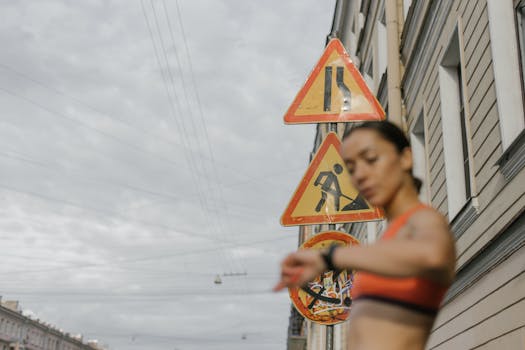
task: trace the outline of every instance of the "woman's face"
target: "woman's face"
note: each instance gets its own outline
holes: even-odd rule
[[[351,175],[353,184],[369,203],[375,206],[384,206],[390,202],[403,185],[409,175],[409,172],[412,167],[412,162],[410,149],[406,149],[400,154],[394,145],[381,137],[379,133],[374,130],[368,129],[358,129],[343,141],[342,146],[342,157]]]

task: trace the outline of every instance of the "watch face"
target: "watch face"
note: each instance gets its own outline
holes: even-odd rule
[[[289,288],[290,297],[296,309],[306,318],[317,323],[327,325],[332,325],[345,321],[349,317],[352,303],[351,294],[350,294],[353,282],[353,272],[344,271],[326,271],[312,281],[307,286],[301,287]],[[328,248],[333,244],[344,246],[355,245],[360,243],[353,237],[340,231],[328,231],[316,235],[301,245],[300,249],[305,249],[307,248],[323,250]]]

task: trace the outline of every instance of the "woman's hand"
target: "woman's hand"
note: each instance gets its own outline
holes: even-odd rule
[[[304,285],[318,276],[325,271],[326,267],[325,263],[321,255],[321,251],[312,249],[303,249],[290,254],[281,262],[281,279],[273,289],[275,292],[283,289],[286,287],[296,287]]]

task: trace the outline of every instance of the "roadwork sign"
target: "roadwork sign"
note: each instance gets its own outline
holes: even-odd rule
[[[329,133],[319,148],[281,218],[281,225],[286,226],[349,222],[357,222],[379,220],[383,218],[382,210],[371,206],[352,185],[350,175],[345,167],[340,152],[341,142],[335,133]]]
[[[332,39],[327,46],[323,54],[304,85],[295,98],[285,115],[284,120],[286,124],[315,123],[384,120],[386,114],[364,81],[361,75],[350,59],[341,42],[337,39]]]
[[[305,286],[299,287],[289,288],[289,294],[293,304],[300,314],[316,323],[327,325],[333,325],[344,321],[349,317],[352,302],[351,295],[351,290],[353,282],[353,273],[345,270],[339,271],[326,271]],[[330,231],[319,233],[301,245],[300,249],[326,249],[332,244],[343,246],[357,245],[360,243],[356,239],[349,235],[338,231]]]

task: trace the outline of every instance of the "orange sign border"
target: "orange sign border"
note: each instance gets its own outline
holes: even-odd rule
[[[316,244],[326,240],[339,241],[347,244],[344,246],[357,245],[361,244],[356,238],[349,234],[338,231],[324,231],[312,237],[301,245],[299,249],[305,249],[310,248]],[[333,322],[321,321],[311,314],[309,310],[305,308],[299,297],[299,292],[300,288],[295,287],[288,289],[290,299],[298,312],[304,317],[316,323],[326,325],[331,325],[343,322],[347,320],[350,313],[350,310],[345,314],[334,317]]]
[[[288,205],[281,217],[281,224],[284,226],[307,225],[312,224],[325,224],[351,222],[360,222],[382,220],[384,216],[382,209],[376,207],[375,210],[364,213],[351,213],[328,215],[324,214],[296,217],[291,216],[305,192],[307,187],[327,152],[330,146],[334,146],[339,154],[341,155],[340,151],[341,143],[338,137],[335,133],[331,132],[327,136],[319,148]]]
[[[284,117],[285,124],[303,124],[314,123],[360,121],[380,121],[385,119],[385,112],[366,84],[361,75],[354,65],[340,40],[335,38],[328,43],[323,54],[302,88],[296,96]],[[317,114],[297,116],[295,113],[299,107],[305,96],[320,73],[329,57],[335,49],[341,58],[362,91],[365,97],[376,111],[375,113],[347,113]]]

